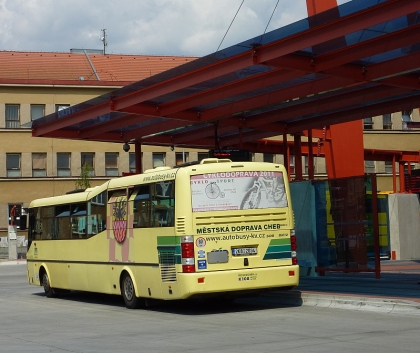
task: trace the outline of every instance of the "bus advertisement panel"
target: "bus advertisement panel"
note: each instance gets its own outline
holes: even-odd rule
[[[259,209],[281,207],[287,207],[287,201],[284,184],[283,174],[281,172],[254,171],[250,172],[236,172],[216,173],[191,176],[191,187],[193,208],[193,212],[205,212],[223,210],[240,210],[252,208]]]

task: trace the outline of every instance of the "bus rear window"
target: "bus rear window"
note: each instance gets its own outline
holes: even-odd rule
[[[236,172],[224,172],[209,174],[204,174],[191,176],[192,206],[194,212],[249,209],[261,209],[279,207],[287,207],[288,205],[284,182],[283,173],[279,172],[265,171],[257,171],[247,172],[240,171]]]

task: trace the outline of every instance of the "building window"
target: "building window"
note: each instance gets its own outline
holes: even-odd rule
[[[70,162],[71,154],[69,153],[57,153],[57,176],[62,177],[67,177],[71,176]]]
[[[407,123],[411,122],[412,120],[411,118],[412,110],[404,110],[406,111],[402,111],[402,128],[403,130],[407,130],[410,128],[407,125]]]
[[[71,113],[69,112],[71,111],[66,111],[67,108],[71,106],[68,104],[56,104],[55,109],[58,117],[63,117]]]
[[[21,159],[21,155],[16,153],[11,153],[13,154],[6,154],[6,159],[7,177],[20,177],[21,175],[21,165],[20,167]]]
[[[36,120],[44,116],[45,114],[45,105],[33,104],[32,103],[30,107],[31,111],[31,121]]]
[[[290,155],[289,158],[289,173],[290,175],[295,174],[295,157],[294,155]]]
[[[274,154],[270,153],[264,153],[263,156],[263,160],[264,162],[273,163],[274,161]]]
[[[35,177],[45,177],[46,175],[46,162],[47,154],[45,153],[33,153],[32,156],[32,176]]]
[[[385,161],[385,173],[390,174],[394,173],[393,172],[393,162],[391,161]]]
[[[94,168],[94,153],[90,153],[90,152],[88,153],[81,153],[81,168],[86,164],[90,166],[92,170],[90,174],[90,176],[94,176],[95,175]]]
[[[412,163],[408,162],[404,164],[404,173],[407,174],[412,174],[408,172],[411,171],[409,172],[413,171],[415,168],[415,163]],[[410,170],[409,167],[409,163],[410,165]]]
[[[180,153],[176,153],[176,165],[181,165],[179,164],[187,163],[189,161],[189,157],[188,152],[178,152]]]
[[[207,152],[198,152],[198,160],[199,162],[204,159],[209,158],[209,153]]]
[[[309,172],[309,157],[307,156],[303,156],[304,162],[304,174],[307,174],[308,176]]]
[[[163,153],[153,153],[153,168],[164,166],[165,166],[165,154]]]
[[[368,173],[374,173],[375,171],[375,162],[373,161],[365,161],[365,172]]]
[[[383,129],[386,130],[392,130],[392,125],[391,114],[384,114],[383,117]]]
[[[58,112],[67,108],[70,107],[70,104],[56,104],[55,107],[55,111]]]
[[[5,107],[5,112],[6,128],[20,128],[20,106],[15,104],[6,104]]]
[[[373,118],[371,117],[369,118],[362,119],[364,120],[364,130],[372,130],[373,128]]]
[[[129,172],[132,173],[136,173],[136,162],[135,153],[129,153]]]
[[[106,176],[118,176],[118,159],[119,155],[118,152],[109,152],[105,153],[105,172]]]

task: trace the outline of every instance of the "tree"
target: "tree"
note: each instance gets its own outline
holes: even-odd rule
[[[86,189],[91,187],[90,180],[93,170],[92,166],[88,163],[84,163],[81,169],[80,175],[78,179],[76,180],[75,184],[75,188],[78,189]]]

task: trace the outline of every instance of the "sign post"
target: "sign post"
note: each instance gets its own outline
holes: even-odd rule
[[[17,260],[17,227],[14,225],[9,225],[8,230],[8,246],[9,260]]]
[[[16,210],[16,206],[13,206],[13,207],[10,213],[10,223],[8,227],[8,246],[9,260],[17,260],[17,227],[15,224]]]

